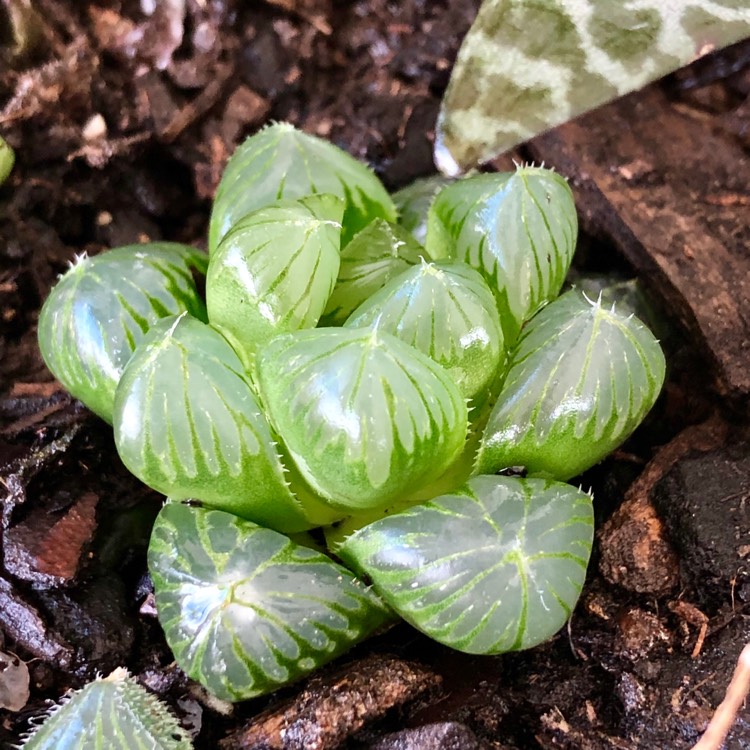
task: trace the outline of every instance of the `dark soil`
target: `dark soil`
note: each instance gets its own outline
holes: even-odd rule
[[[160,499],[130,476],[117,459],[109,428],[66,395],[46,371],[36,347],[36,319],[49,288],[75,254],[160,237],[203,245],[210,201],[227,158],[242,139],[270,119],[289,120],[369,161],[392,189],[433,171],[431,149],[435,118],[458,46],[476,11],[478,1],[276,0],[244,4],[226,0],[187,0],[185,19],[171,18],[181,3],[163,1],[149,18],[135,0],[87,3],[35,0],[37,14],[12,50],[3,3],[0,9],[0,133],[17,150],[17,167],[0,193],[0,480],[4,489],[0,570],[0,650],[18,654],[31,672],[31,697],[20,711],[0,711],[0,743],[13,742],[49,699],[123,664],[170,703],[186,724],[199,729],[196,747],[315,748],[690,748],[720,701],[741,646],[750,639],[748,399],[750,395],[748,209],[750,202],[750,43],[707,58],[658,85],[525,145],[516,156],[547,161],[572,178],[584,231],[577,263],[584,269],[637,275],[646,286],[670,363],[669,383],[651,418],[623,448],[580,480],[595,493],[600,533],[582,599],[568,629],[537,650],[495,658],[468,657],[443,649],[402,625],[364,645],[314,678],[273,696],[239,705],[228,715],[175,667],[155,619],[143,554]],[[725,745],[730,750],[750,747],[750,714],[745,713]]]

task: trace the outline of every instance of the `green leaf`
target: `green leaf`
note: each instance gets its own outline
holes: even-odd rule
[[[176,318],[168,318],[155,325],[134,354],[124,372],[116,393],[114,415],[115,442],[120,456],[128,469],[149,486],[176,499],[190,498],[282,531],[299,531],[315,525],[318,519],[308,518],[289,490],[272,435],[239,359],[224,338],[212,328],[184,314]]]
[[[339,271],[339,249],[343,203],[333,195],[317,195],[294,201],[281,201],[260,209],[241,219],[223,239],[211,257],[206,284],[207,305],[210,322],[227,337],[247,367],[251,366],[258,348],[278,333],[316,326],[331,294]]]
[[[245,141],[235,152],[226,167],[214,201],[209,230],[209,251],[213,251],[227,232],[244,216],[279,199],[298,199],[311,194],[329,193],[342,199],[346,206],[343,219],[342,245],[346,243],[372,220],[379,217],[391,221],[396,221],[396,209],[386,190],[371,170],[344,151],[324,140],[304,133],[285,123],[278,123],[263,129]]]
[[[479,273],[465,264],[456,262],[423,262],[393,279],[358,308],[345,323],[346,328],[365,328],[391,334],[425,354],[446,369],[465,398],[471,399],[473,407],[484,400],[504,361],[503,337],[492,292]]]
[[[411,233],[420,244],[424,245],[427,233],[427,220],[429,209],[435,197],[440,190],[452,182],[452,180],[441,175],[434,175],[429,177],[417,180],[393,194],[392,197],[399,214],[398,224]]]
[[[0,185],[3,184],[9,175],[13,167],[15,160],[15,155],[13,150],[1,136],[0,139]]]
[[[188,734],[178,723],[166,706],[144,688],[122,668],[118,668],[107,677],[97,679],[63,699],[62,703],[54,708],[44,722],[21,743],[24,750],[132,750],[137,747],[152,750],[190,750],[193,746]]]
[[[334,328],[302,331],[277,337],[261,354],[258,361],[259,384],[262,397],[273,425],[302,476],[315,492],[341,508],[356,511],[381,506],[441,475],[461,451],[467,432],[467,406],[447,372],[421,353],[386,333]]]
[[[443,102],[437,125],[435,160],[442,172],[451,176],[491,158],[544,131],[659,78],[706,53],[750,36],[750,14],[744,0],[686,0],[682,2],[655,2],[624,3],[575,0],[484,0],[474,23],[462,44]]]
[[[475,654],[495,654],[532,647],[550,638],[568,619],[582,588],[593,539],[593,514],[590,496],[568,485],[536,479],[477,476],[457,491],[365,527],[350,537],[338,551],[346,563],[370,577],[377,592],[399,615],[433,639],[458,650]]]
[[[489,418],[477,461],[477,473],[491,473],[512,466],[524,466],[530,474],[565,480],[580,473],[602,459],[628,437],[652,407],[662,386],[665,374],[664,356],[655,338],[636,318],[622,316],[598,303],[592,303],[576,291],[570,291],[546,307],[526,327],[511,357],[511,366],[496,405]]]
[[[524,323],[549,301],[557,296],[563,284],[575,249],[577,237],[577,219],[572,192],[563,178],[550,170],[533,167],[519,167],[514,173],[481,175],[460,181],[443,189],[436,198],[430,210],[427,249],[433,258],[450,257],[464,262],[481,272],[495,295],[506,344],[512,345]]]
[[[208,258],[205,254],[190,247],[173,243],[153,243],[116,248],[94,257],[80,256],[52,290],[40,313],[38,337],[41,352],[47,366],[68,391],[105,420],[111,423],[115,390],[123,370],[134,350],[154,323],[163,317],[186,312],[205,321],[206,312],[193,278],[193,273],[205,275]]]
[[[348,649],[390,619],[390,613],[362,582],[324,555],[290,541],[287,537],[219,511],[208,511],[171,503],[162,509],[154,527],[148,556],[159,619],[177,662],[187,674],[220,698],[235,701],[261,695],[302,677]]]
[[[356,308],[392,278],[421,260],[427,253],[404,229],[380,219],[376,219],[355,236],[341,252],[341,264],[335,288],[327,305],[321,322],[325,325],[341,325]]]

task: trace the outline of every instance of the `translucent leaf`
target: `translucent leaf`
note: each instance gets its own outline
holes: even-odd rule
[[[0,139],[0,185],[3,184],[9,175],[13,167],[15,160],[15,155],[13,150],[1,136]]]
[[[652,407],[662,386],[665,374],[664,356],[655,337],[635,318],[622,316],[598,303],[591,303],[578,292],[570,291],[546,307],[526,327],[511,358],[511,365],[496,405],[489,418],[478,456],[478,473],[491,473],[512,466],[524,466],[530,474],[565,480],[578,474],[598,462],[629,436]]]
[[[377,592],[399,615],[433,639],[466,653],[493,654],[532,647],[550,638],[568,619],[582,588],[593,539],[593,514],[590,496],[568,485],[536,479],[476,476],[459,490],[362,528],[345,542],[338,553],[349,565],[370,577]]]
[[[427,248],[433,258],[449,257],[465,262],[481,273],[495,294],[506,343],[512,346],[523,323],[549,301],[557,296],[563,284],[575,249],[577,237],[577,219],[572,192],[563,178],[550,170],[532,167],[520,167],[515,173],[478,175],[455,183],[443,189],[436,198],[430,211]]]
[[[386,190],[371,170],[344,151],[324,140],[304,133],[285,123],[277,123],[262,130],[246,140],[235,152],[227,164],[214,201],[209,230],[209,248],[212,253],[227,232],[244,216],[279,199],[298,199],[311,194],[329,193],[343,199],[346,206],[343,219],[343,245],[375,218],[383,218],[389,221],[396,221],[396,209]]]
[[[406,230],[385,221],[376,219],[355,236],[341,252],[341,265],[337,281],[321,322],[325,325],[341,325],[357,307],[385,284],[389,280],[419,261],[427,254],[423,247],[416,242]]]
[[[659,78],[711,51],[750,36],[750,15],[747,4],[741,0],[686,0],[682,2],[592,2],[588,0],[484,0],[474,23],[462,44],[438,118],[435,151],[436,162],[443,173],[452,175],[491,158],[544,131]]]
[[[294,543],[281,534],[249,523],[223,512],[195,509],[171,502],[162,509],[154,527],[149,550],[149,567],[154,583],[158,617],[179,666],[219,698],[236,701],[264,694],[303,676],[347,650],[390,618],[388,611],[369,589],[347,570],[320,553]]]
[[[467,427],[467,409],[461,394],[444,369],[419,352],[390,335],[357,330],[337,329],[319,329],[277,336],[261,354],[258,361],[259,386],[266,409],[297,468],[316,493],[343,509],[365,509],[384,505],[404,493],[412,491],[442,474],[463,448]]]
[[[192,743],[187,733],[178,723],[164,704],[144,688],[122,668],[118,668],[107,677],[94,680],[82,689],[67,696],[59,706],[55,707],[46,719],[22,744],[23,750],[133,750],[137,748],[152,750],[190,750]]]
[[[111,422],[115,389],[125,366],[135,348],[152,325],[161,318],[186,311],[204,321],[207,313],[195,285],[193,273],[205,274],[208,259],[205,254],[190,247],[172,243],[153,243],[127,246],[108,251],[94,257],[80,256],[51,291],[41,311],[38,332],[40,350],[47,366],[68,391],[106,421]]]
[[[422,263],[396,277],[359,307],[346,322],[347,328],[365,328],[391,334],[425,354],[446,369],[463,395],[475,405],[483,401],[504,360],[503,337],[492,292],[478,272],[463,263],[452,262]]]
[[[444,187],[453,181],[441,175],[435,175],[430,177],[419,179],[394,193],[392,197],[399,214],[398,224],[411,233],[420,244],[424,245],[427,233],[427,219],[429,209],[437,193]]]
[[[176,318],[168,318],[156,324],[136,351],[124,372],[115,397],[114,424],[116,446],[127,468],[149,486],[176,499],[194,498],[206,504],[283,531],[297,531],[313,526],[287,487],[283,468],[268,425],[237,356],[223,337],[209,326],[185,315]]]
[[[223,239],[211,257],[206,284],[207,305],[210,322],[226,336],[248,367],[252,363],[258,347],[278,333],[316,326],[331,294],[339,271],[339,249],[343,203],[333,195],[318,195],[295,201],[281,201],[256,211],[241,219]]]

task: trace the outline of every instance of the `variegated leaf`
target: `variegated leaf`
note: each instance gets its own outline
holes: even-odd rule
[[[343,509],[360,510],[384,505],[443,474],[462,449],[467,431],[467,408],[461,394],[445,370],[424,355],[390,335],[377,332],[333,328],[292,333],[276,337],[258,357],[259,388],[270,419],[303,477],[317,493]]]
[[[0,139],[0,185],[3,184],[9,175],[13,167],[15,160],[15,155],[13,150],[1,136]]]
[[[622,316],[598,303],[592,303],[576,291],[570,291],[546,307],[528,324],[511,356],[511,365],[502,390],[485,430],[477,462],[477,473],[491,473],[512,466],[524,466],[530,474],[566,480],[597,463],[627,438],[652,407],[662,386],[665,374],[664,356],[655,337],[635,318]]]
[[[477,654],[495,654],[532,647],[550,638],[568,619],[582,588],[593,539],[593,510],[590,496],[568,485],[536,479],[477,476],[457,491],[368,525],[349,537],[339,549],[339,555],[355,569],[370,577],[377,592],[399,615],[432,638],[457,650]]]
[[[186,673],[220,698],[235,701],[262,695],[303,676],[342,653],[390,619],[390,613],[375,595],[346,569],[307,547],[297,545],[281,534],[218,511],[208,511],[170,503],[162,509],[154,527],[149,550],[149,569],[153,578],[159,619],[176,660]]]
[[[173,243],[153,243],[127,246],[108,251],[94,257],[80,256],[51,291],[41,311],[38,332],[40,350],[47,366],[68,391],[106,421],[111,422],[115,389],[125,366],[134,350],[151,326],[159,319],[186,311],[202,320],[206,320],[206,312],[193,278],[193,273],[205,274],[208,257],[194,248]]]
[[[659,78],[706,53],[750,36],[750,8],[745,0],[629,0],[622,2],[599,0],[484,0],[476,20],[462,44],[438,118],[435,161],[445,174],[454,175],[483,162],[544,131]]]
[[[345,203],[342,240],[344,244],[376,217],[395,222],[397,214],[391,198],[379,180],[369,168],[329,142],[298,130],[286,123],[276,123],[260,131],[245,141],[236,151],[228,162],[214,200],[209,231],[209,251],[213,251],[227,232],[247,214],[281,199],[298,199],[311,194],[329,193],[342,199]]]
[[[434,175],[429,177],[419,179],[394,193],[392,197],[399,214],[398,224],[410,232],[420,244],[424,245],[427,233],[427,220],[429,209],[435,197],[440,190],[452,182],[452,180],[441,175]]]

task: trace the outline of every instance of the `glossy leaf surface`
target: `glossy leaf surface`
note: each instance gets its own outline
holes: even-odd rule
[[[559,293],[570,265],[577,241],[577,219],[572,192],[563,178],[550,170],[532,167],[519,167],[515,173],[471,177],[444,188],[435,199],[430,212],[427,248],[432,257],[450,257],[465,263],[480,271],[495,295],[507,345],[514,342],[524,322]]]
[[[662,386],[665,374],[664,356],[653,334],[635,318],[623,316],[572,291],[547,306],[526,327],[511,358],[511,365],[496,405],[489,418],[478,456],[478,473],[492,473],[510,466],[524,466],[530,474],[565,480],[575,476],[599,461],[627,438],[652,407]]]
[[[294,543],[281,534],[249,523],[223,512],[197,509],[170,502],[162,509],[154,527],[149,550],[149,567],[154,583],[159,619],[176,659],[187,674],[223,700],[242,700],[269,692],[303,676],[351,647],[389,619],[388,610],[361,581],[320,553]]]
[[[593,514],[590,496],[568,485],[536,479],[477,476],[457,491],[364,527],[344,543],[338,553],[349,565],[370,577],[377,592],[407,621],[437,641],[466,653],[493,654],[532,647],[550,638],[568,619],[582,588],[593,539]]]
[[[339,271],[339,250],[343,204],[336,196],[318,195],[295,201],[281,201],[256,211],[240,220],[224,238],[211,257],[206,284],[207,309],[211,324],[225,334],[247,366],[251,364],[258,348],[279,332],[315,327],[329,299]]]
[[[190,247],[170,242],[127,246],[108,251],[94,257],[80,257],[53,288],[40,313],[38,340],[45,363],[67,390],[106,421],[111,422],[115,388],[131,354],[153,324],[163,317],[186,312],[205,321],[206,311],[193,279],[193,273],[205,274],[208,259],[205,254]]]
[[[396,209],[385,188],[370,169],[331,143],[298,130],[286,123],[278,123],[265,128],[246,140],[235,152],[227,164],[214,201],[209,230],[209,248],[212,253],[227,232],[247,214],[281,199],[298,199],[311,194],[328,193],[341,198],[346,205],[343,221],[343,245],[375,218],[396,221]]]
[[[420,244],[424,245],[427,233],[427,220],[429,209],[437,193],[453,181],[441,175],[435,175],[417,180],[393,194],[392,197],[399,214],[398,224],[411,233]]]
[[[391,334],[425,354],[446,369],[464,397],[472,400],[472,406],[483,401],[504,360],[503,337],[492,292],[478,272],[463,263],[452,262],[421,263],[398,276],[360,306],[345,323],[347,328],[365,328]]]
[[[136,351],[124,372],[116,394],[114,417],[115,441],[122,460],[130,471],[149,486],[176,499],[194,498],[206,504],[283,531],[301,530],[312,526],[289,490],[270,430],[238,357],[223,337],[209,326],[187,316],[166,319],[156,324]]]
[[[0,138],[0,186],[4,183],[12,170],[15,160],[15,155],[13,150],[1,136]]]
[[[381,506],[443,473],[462,449],[467,431],[467,409],[461,394],[445,370],[408,345],[387,334],[350,329],[319,329],[278,336],[262,353],[258,361],[260,391],[272,423],[303,477],[317,493],[343,509],[365,509]]]

